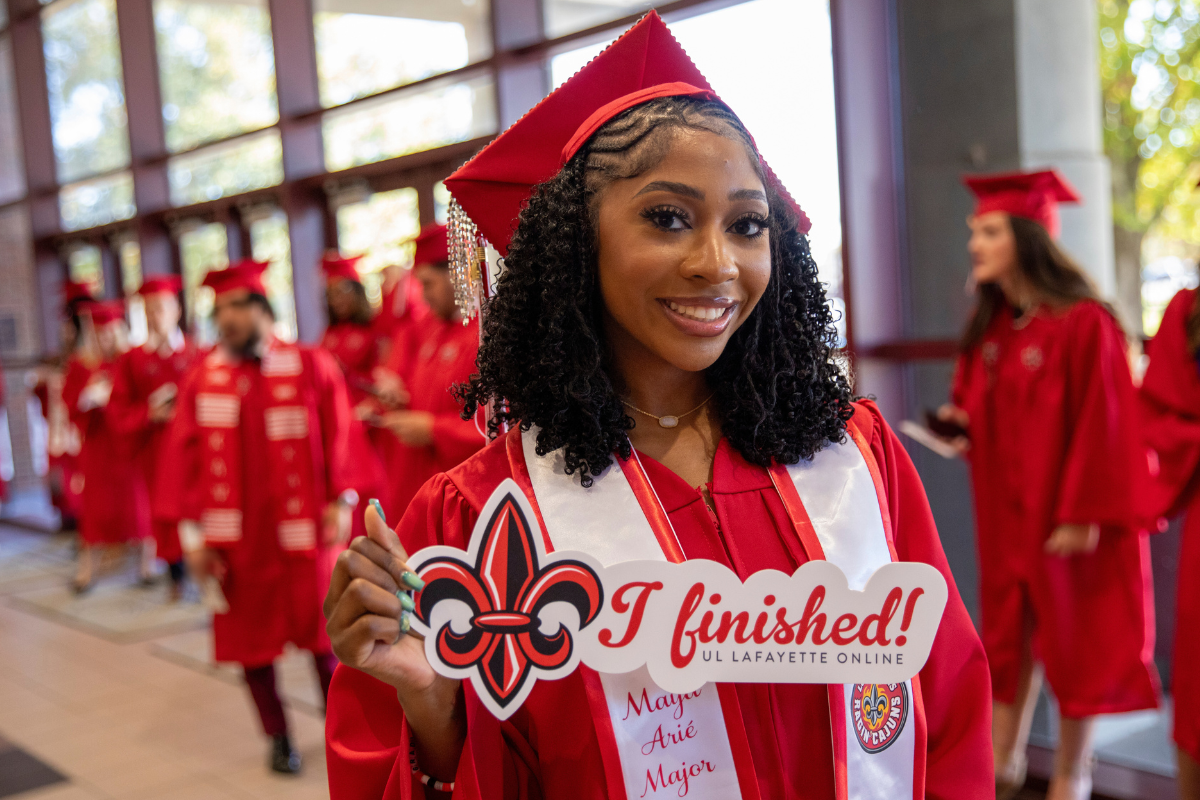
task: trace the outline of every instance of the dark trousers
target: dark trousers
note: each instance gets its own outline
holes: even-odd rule
[[[270,736],[285,735],[288,731],[284,709],[276,687],[276,673],[273,663],[262,666],[252,667],[243,665],[245,680],[259,715],[265,735]],[[338,663],[336,657],[331,653],[313,654],[313,660],[324,698],[327,700],[329,688],[334,669]]]

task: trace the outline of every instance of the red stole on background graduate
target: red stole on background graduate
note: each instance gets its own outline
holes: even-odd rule
[[[265,419],[269,463],[282,466],[263,478],[271,483],[271,496],[282,505],[277,511],[279,543],[283,551],[310,554],[316,550],[318,509],[314,508],[314,466],[309,442],[308,411],[301,401],[299,380],[304,369],[300,350],[297,346],[274,340],[261,360],[261,373],[267,385]],[[201,430],[203,501],[200,523],[206,539],[212,545],[234,544],[242,539],[242,517],[243,457],[240,430],[241,396],[247,387],[238,386],[236,366],[219,348],[206,358],[196,397],[196,423]]]
[[[706,685],[692,695],[677,699],[654,684],[645,668],[623,674],[602,674],[580,665],[611,786],[623,786],[629,800],[687,783],[689,798],[759,797],[758,784],[736,695],[731,684]],[[537,512],[549,549],[587,552],[604,565],[633,560],[686,560],[667,516],[635,453],[627,462],[618,459],[585,490],[565,471],[561,452],[536,455],[536,427],[507,442],[512,472]],[[830,560],[846,574],[851,589],[861,590],[876,569],[896,559],[881,476],[867,445],[852,427],[846,444],[830,444],[810,461],[769,470],[796,530],[797,560]],[[926,727],[918,677],[894,686],[828,686],[838,800],[888,800],[924,798]],[[651,744],[660,725],[675,728],[681,722],[689,735],[672,745],[668,761]],[[662,699],[663,711],[631,715],[630,701],[645,696],[650,703]],[[863,700],[885,703],[891,714],[864,715]],[[673,713],[687,705],[689,720],[674,719]]]

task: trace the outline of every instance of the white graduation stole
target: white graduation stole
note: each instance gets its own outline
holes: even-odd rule
[[[626,674],[600,674],[628,800],[683,796],[704,800],[740,796],[739,768],[744,778],[754,772],[748,758],[736,759],[716,684],[709,683],[691,695],[674,695],[655,685],[645,667]],[[585,551],[605,566],[629,560],[668,560],[622,467],[614,461],[586,490],[575,476],[566,474],[561,450],[541,457],[536,455],[536,427],[522,433],[522,449],[534,496],[529,500],[538,510],[554,550]],[[919,696],[909,681],[902,685],[873,687],[831,686],[830,700],[843,706],[831,709],[839,800],[914,800],[914,786],[923,786],[924,776],[915,774]],[[881,511],[881,499],[867,458],[870,452],[848,433],[847,442],[830,444],[808,461],[786,468],[827,559],[845,572],[851,589],[860,590],[877,568],[893,560]]]

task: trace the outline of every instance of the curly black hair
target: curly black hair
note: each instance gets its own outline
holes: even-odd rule
[[[493,297],[485,303],[476,375],[457,389],[465,419],[472,419],[478,407],[492,405],[489,433],[497,436],[501,424],[538,427],[537,451],[541,456],[563,447],[567,474],[578,472],[585,487],[611,463],[614,452],[627,459],[632,451],[627,432],[635,426],[625,410],[619,376],[609,371],[596,270],[595,199],[610,181],[639,175],[663,157],[677,130],[706,130],[744,143],[755,165],[761,163],[743,126],[726,106],[716,101],[671,96],[628,109],[598,131],[555,177],[537,186],[520,216]],[[844,441],[846,423],[853,413],[850,386],[833,359],[838,336],[806,237],[799,233],[792,209],[767,182],[772,277],[762,299],[706,374],[722,433],[747,461],[764,466],[774,462],[789,464],[811,457],[830,441]]]

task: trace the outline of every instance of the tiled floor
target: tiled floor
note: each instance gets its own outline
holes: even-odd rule
[[[76,609],[96,627],[73,623],[68,615],[42,613],[27,597],[54,595],[70,575],[69,550],[56,543],[0,526],[0,737],[66,775],[68,782],[14,796],[20,800],[261,800],[286,797],[292,800],[327,798],[323,748],[323,720],[316,704],[315,679],[301,657],[286,659],[280,672],[295,743],[305,757],[305,771],[298,779],[272,775],[266,770],[266,744],[246,692],[233,672],[213,668],[205,659],[206,634],[186,622],[188,608],[174,612],[185,619],[185,631],[168,626],[169,635],[132,636],[130,614],[139,614],[149,600],[122,575],[110,576],[93,594],[74,602],[114,606],[107,616],[88,608]],[[105,636],[105,624],[118,633]]]

